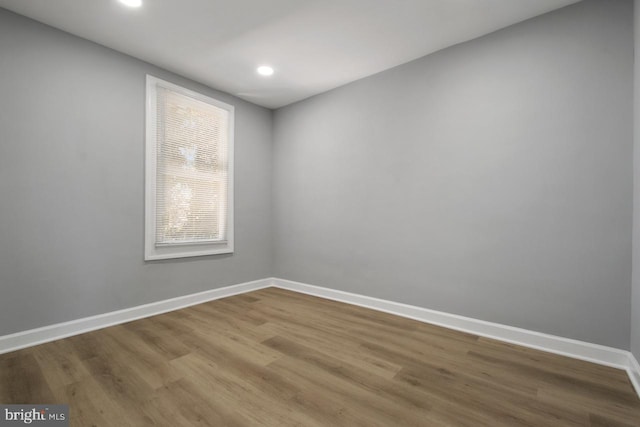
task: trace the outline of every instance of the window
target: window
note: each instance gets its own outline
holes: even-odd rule
[[[145,259],[149,260],[207,255],[233,252],[233,153],[234,107],[216,100],[151,76],[147,76],[145,202]]]

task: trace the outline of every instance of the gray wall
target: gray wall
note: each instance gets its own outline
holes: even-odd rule
[[[271,243],[271,196],[272,112],[212,90],[132,58],[0,9],[0,335],[269,276],[272,272]],[[143,262],[143,166],[145,78],[146,72],[217,98],[236,106],[236,161],[235,188],[236,253],[229,255],[147,263]]]
[[[634,6],[635,38],[635,66],[634,71],[635,83],[634,90],[635,94],[634,105],[634,216],[633,239],[633,270],[632,293],[631,334],[631,350],[637,360],[640,360],[640,0],[636,0]]]
[[[276,111],[274,127],[274,200],[276,276],[597,343],[629,349],[632,218],[632,116],[633,46],[631,1],[586,1],[440,52]]]
[[[271,112],[113,51],[0,9],[0,335],[273,275],[622,348],[630,348],[640,357],[640,275],[635,277],[631,312],[632,134],[632,32],[631,1],[586,1],[484,37],[440,52],[275,112],[273,145]],[[146,72],[205,93],[236,106],[236,254],[143,263],[143,180],[144,80]],[[634,240],[640,242],[639,225]]]

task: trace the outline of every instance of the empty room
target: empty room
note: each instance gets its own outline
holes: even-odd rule
[[[640,0],[0,0],[0,426],[616,426],[640,425]]]

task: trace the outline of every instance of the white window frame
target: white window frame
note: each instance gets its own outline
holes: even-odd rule
[[[145,154],[145,260],[154,260],[234,253],[234,193],[233,188],[234,166],[234,106],[225,103],[199,93],[149,75],[146,75],[146,131]],[[228,159],[227,202],[227,240],[219,242],[183,243],[156,245],[156,202],[157,170],[157,149],[158,145],[156,128],[157,110],[157,86],[165,88],[225,110],[229,111],[227,161]]]

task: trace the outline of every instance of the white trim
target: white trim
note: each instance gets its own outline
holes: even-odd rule
[[[214,300],[270,287],[276,287],[368,308],[415,320],[548,352],[626,370],[632,384],[640,397],[640,366],[634,356],[628,351],[490,322],[366,296],[277,278],[268,278],[225,287],[138,306],[126,309],[29,330],[0,337],[0,354],[9,352],[135,320],[168,312]]]
[[[6,353],[21,349],[115,325],[176,310],[214,300],[269,287],[270,283],[269,278],[253,281],[174,298],[89,317],[56,324],[3,336],[0,336],[0,354]]]
[[[234,252],[234,135],[235,107],[202,94],[146,74],[146,89],[145,158],[145,247],[144,260],[156,260],[232,253]],[[158,86],[165,88],[205,103],[225,110],[229,112],[227,155],[227,185],[226,240],[221,242],[197,243],[183,243],[176,245],[156,246],[156,176],[157,160],[156,103]]]
[[[524,329],[476,319],[405,304],[332,289],[283,279],[272,278],[272,285],[276,287],[368,308],[423,322],[535,349],[607,366],[626,370],[639,396],[640,396],[640,368],[632,354],[628,351]]]

